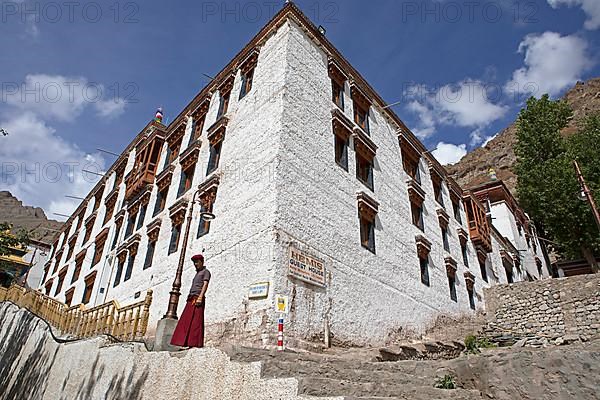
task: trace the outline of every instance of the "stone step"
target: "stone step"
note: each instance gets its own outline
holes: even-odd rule
[[[332,362],[315,363],[303,361],[294,361],[268,360],[263,362],[262,367],[262,377],[273,378],[296,377],[317,377],[342,380],[365,383],[370,382],[380,382],[384,381],[393,382],[400,384],[424,384],[426,385],[435,380],[435,376],[443,376],[447,371],[441,370],[432,376],[422,374],[422,371],[414,370],[407,372],[401,370],[389,368],[378,368],[380,363]]]
[[[373,399],[377,398],[408,399],[412,400],[416,398],[432,400],[445,400],[449,399],[466,400],[482,399],[480,391],[460,389],[447,390],[434,388],[432,382],[431,386],[405,385],[400,383],[388,382],[372,382],[364,383],[333,379],[310,377],[304,378],[299,378],[299,394],[319,397],[334,396],[346,396],[345,399]]]

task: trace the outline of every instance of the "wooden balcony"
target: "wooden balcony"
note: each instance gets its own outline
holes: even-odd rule
[[[469,234],[472,242],[476,248],[479,248],[488,253],[492,251],[491,238],[491,230],[485,210],[481,204],[475,197],[468,193],[463,199],[468,221]]]

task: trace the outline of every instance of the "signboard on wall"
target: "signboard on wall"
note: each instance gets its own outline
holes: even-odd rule
[[[259,299],[268,297],[269,286],[269,282],[260,282],[258,283],[253,284],[249,287],[248,298],[251,299]]]
[[[277,294],[275,298],[275,310],[278,314],[279,313],[287,314],[289,310],[289,306],[288,297],[286,296],[281,295]]]
[[[326,287],[326,272],[324,262],[320,259],[310,254],[306,251],[300,250],[293,246],[290,246],[289,251],[288,265],[289,271],[289,275],[295,278],[310,284],[321,287]]]

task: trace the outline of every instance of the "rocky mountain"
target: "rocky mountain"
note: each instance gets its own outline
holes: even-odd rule
[[[55,239],[57,235],[56,230],[59,230],[63,224],[57,221],[48,219],[42,209],[38,207],[26,206],[8,191],[0,191],[0,222],[7,222],[13,224],[13,230],[24,229],[30,231],[34,230],[31,234],[32,238],[51,244]]]
[[[503,180],[510,190],[516,196],[517,177],[513,171],[516,160],[514,148],[517,141],[516,134],[516,121],[501,132],[485,146],[477,149],[463,157],[458,163],[445,167],[463,188],[469,188],[483,183],[489,180],[489,169],[493,167],[499,180]],[[579,82],[570,90],[563,97],[573,109],[573,117],[568,126],[563,130],[563,134],[567,135],[576,131],[578,125],[587,115],[600,111],[600,78],[595,78],[584,82]]]

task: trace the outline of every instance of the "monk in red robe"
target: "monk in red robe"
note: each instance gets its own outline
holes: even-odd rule
[[[192,284],[185,308],[179,320],[171,340],[172,345],[183,347],[204,347],[204,322],[205,296],[211,276],[210,272],[204,265],[204,259],[203,255],[199,254],[192,257],[192,261],[194,264],[197,272],[193,280]]]

